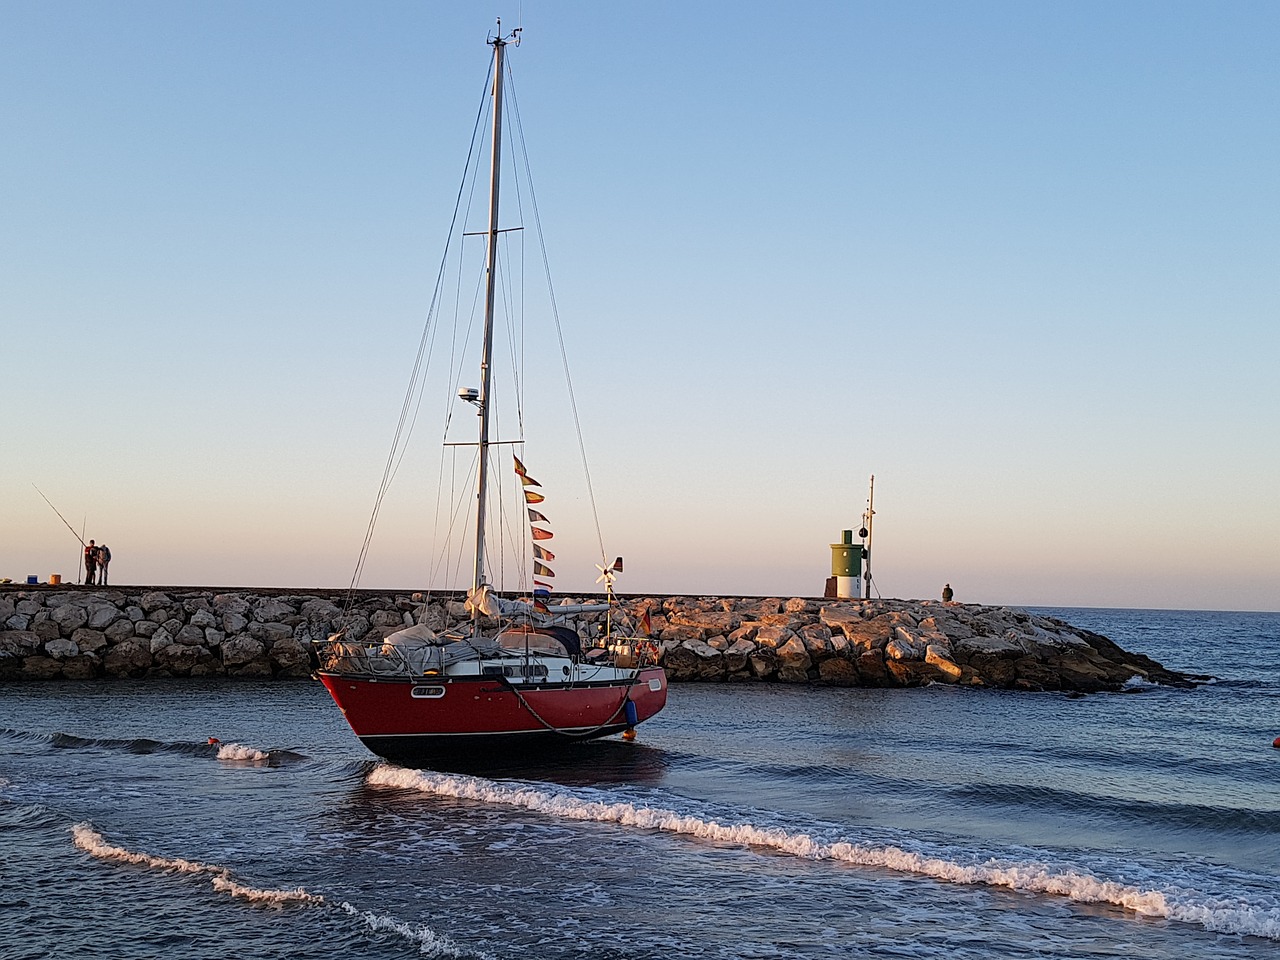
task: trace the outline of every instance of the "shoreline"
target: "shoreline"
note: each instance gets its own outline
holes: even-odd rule
[[[617,597],[623,614],[637,622],[646,612],[671,682],[772,682],[852,687],[909,687],[937,683],[1027,691],[1060,690],[1083,693],[1129,689],[1134,682],[1189,687],[1203,678],[1171,671],[1142,654],[1124,650],[1109,639],[1054,618],[1011,607],[925,600],[740,597],[652,595]],[[342,629],[353,642],[379,643],[386,634],[420,622],[439,632],[466,619],[461,592],[264,588],[42,585],[0,584],[0,680],[178,677],[310,678],[312,669],[311,643]],[[602,633],[602,614],[579,615],[574,625],[588,637]],[[604,595],[578,594],[563,602],[593,602]]]

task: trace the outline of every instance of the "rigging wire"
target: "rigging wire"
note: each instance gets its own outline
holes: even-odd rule
[[[430,359],[428,348],[433,339],[437,307],[449,254],[454,242],[456,225],[467,180],[467,171],[471,170],[479,137],[480,125],[484,115],[485,96],[482,95],[481,106],[477,114],[463,175],[456,198],[452,217],[433,292],[390,451],[385,465],[381,482],[344,605],[344,615],[350,608],[356,587],[365,565],[378,515],[391,482],[406,450],[422,399],[422,392]],[[488,74],[484,90],[488,91]]]
[[[490,87],[493,61],[491,57],[461,182],[456,195],[450,227],[426,319],[391,446],[344,607],[344,614],[351,606],[355,590],[367,562],[376,523],[389,488],[405,456],[423,401],[425,384],[440,323],[448,261],[453,249],[466,249],[457,234],[459,221],[465,223],[472,209],[480,177],[475,162],[485,120],[491,115]],[[511,110],[506,120],[508,132],[519,143],[519,158],[512,155],[509,162],[517,169],[523,166],[538,242],[566,386],[602,564],[606,561],[598,509],[554,289],[513,77],[508,63],[506,73]],[[506,256],[500,258],[499,279],[507,325],[507,344],[515,379],[517,443],[524,443],[525,414],[523,366],[527,343],[523,325],[525,293],[525,240],[522,229],[517,257],[512,254],[512,244],[504,231],[501,237]],[[444,434],[446,438],[452,421],[457,384],[461,382],[466,347],[475,331],[476,306],[483,289],[483,270],[474,287],[470,317],[459,337],[465,253],[458,258],[453,309],[454,320],[448,365],[454,388],[445,399]],[[432,550],[435,558],[430,565],[433,578],[453,541],[464,501],[456,489],[449,491],[451,504],[443,554]],[[511,529],[512,519],[504,510],[498,540],[518,544],[522,554],[528,544]],[[524,221],[525,199],[519,175],[511,179],[520,216]],[[436,492],[435,519],[441,518],[444,463],[442,457]],[[477,464],[474,460],[470,475],[474,477]],[[438,539],[441,524],[435,524]]]
[[[523,164],[527,181],[531,207],[546,279],[551,310],[558,341],[563,369],[586,482],[588,496],[593,516],[602,565],[607,564],[596,500],[582,432],[581,422],[568,364],[562,329],[541,222],[515,88],[508,64],[509,99],[514,117]]]

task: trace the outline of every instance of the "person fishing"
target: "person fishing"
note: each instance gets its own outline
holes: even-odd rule
[[[40,496],[50,507],[67,528],[83,547],[83,559],[85,571],[84,585],[89,586],[95,585],[95,580],[98,568],[101,567],[101,585],[107,585],[107,569],[111,556],[109,548],[104,544],[99,548],[92,539],[86,543],[47,496],[33,483],[33,487]]]
[[[108,585],[108,566],[111,559],[111,551],[105,543],[97,547],[98,584],[104,586]]]

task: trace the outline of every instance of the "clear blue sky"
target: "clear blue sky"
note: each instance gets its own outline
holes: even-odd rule
[[[78,544],[31,487],[36,483],[78,529],[113,546],[116,582],[338,587],[350,580],[424,314],[487,64],[486,36],[496,15],[525,34],[511,56],[609,553],[628,557],[622,591],[819,594],[840,529],[855,527],[876,474],[875,577],[884,596],[932,597],[950,580],[961,600],[1019,604],[1280,609],[1280,126],[1280,3],[616,3],[0,2],[0,20],[0,576],[75,574]],[[426,567],[406,518],[372,554],[365,586],[420,585]],[[594,532],[571,557],[584,506],[557,504],[561,586],[584,588],[594,579]],[[400,477],[406,500],[432,497],[431,478]]]

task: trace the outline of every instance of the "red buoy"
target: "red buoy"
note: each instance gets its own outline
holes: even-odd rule
[[[1273,747],[1280,750],[1280,737],[1277,737],[1273,742]]]

